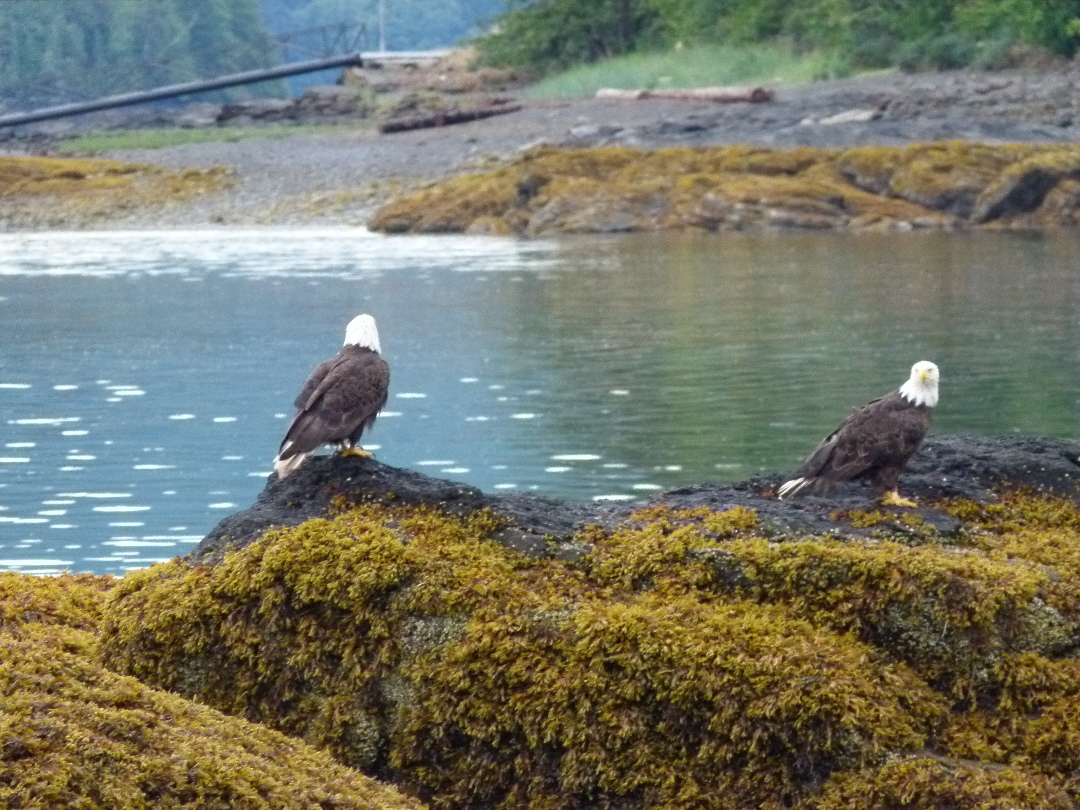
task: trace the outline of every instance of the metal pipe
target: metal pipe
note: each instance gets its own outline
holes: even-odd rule
[[[170,85],[154,89],[110,96],[90,101],[72,103],[25,112],[0,116],[0,127],[9,127],[163,99],[200,92],[264,81],[344,66],[362,66],[363,60],[360,52],[347,55],[295,63],[223,76],[217,78]]]

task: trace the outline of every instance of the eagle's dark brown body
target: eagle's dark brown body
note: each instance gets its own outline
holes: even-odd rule
[[[282,442],[275,466],[284,466],[286,475],[292,468],[289,460],[315,450],[323,444],[334,443],[350,448],[356,445],[364,431],[371,428],[377,415],[387,402],[390,373],[388,364],[372,349],[355,345],[346,345],[335,357],[318,365],[308,378],[295,402],[296,412]]]
[[[781,490],[782,497],[793,495],[806,488],[817,491],[827,490],[838,482],[871,479],[882,493],[895,492],[900,475],[911,456],[915,453],[927,435],[933,408],[909,402],[897,390],[856,410],[819,444],[789,482]]]

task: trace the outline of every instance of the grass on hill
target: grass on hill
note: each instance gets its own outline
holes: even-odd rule
[[[600,88],[636,89],[685,88],[753,83],[774,83],[797,84],[825,78],[837,78],[851,73],[840,58],[823,52],[796,54],[793,50],[772,44],[734,45],[713,44],[681,48],[664,52],[630,54],[576,67],[541,80],[530,89],[529,95],[539,98],[592,96]]]
[[[112,150],[135,149],[156,149],[186,144],[213,141],[238,141],[251,138],[277,138],[303,134],[313,134],[345,129],[355,129],[357,124],[294,125],[285,124],[273,125],[189,128],[162,128],[93,132],[65,139],[58,144],[58,150],[61,154],[74,155],[98,155]]]

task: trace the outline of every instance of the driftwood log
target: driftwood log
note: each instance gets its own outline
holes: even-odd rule
[[[710,87],[683,89],[629,90],[610,88],[598,89],[594,97],[600,99],[637,100],[657,98],[685,101],[704,101],[718,103],[750,102],[757,103],[772,101],[775,93],[769,88],[758,86],[754,87]]]
[[[523,107],[519,102],[498,102],[481,107],[450,110],[394,119],[386,122],[379,126],[379,132],[384,134],[463,123],[518,111]]]

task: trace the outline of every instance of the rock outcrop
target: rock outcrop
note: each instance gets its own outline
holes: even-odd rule
[[[880,510],[860,487],[787,505],[772,498],[779,475],[724,487],[690,486],[634,507],[606,508],[500,496],[355,459],[312,459],[285,482],[271,481],[256,507],[221,524],[193,556],[132,573],[110,590],[99,640],[105,665],[119,673],[302,739],[439,807],[802,808],[1070,808],[1079,800],[1080,632],[1080,445],[1059,440],[941,438],[932,440],[902,480],[902,489],[924,501],[920,510]]]
[[[146,165],[107,160],[12,156],[0,155],[0,228],[32,228],[84,226],[114,217],[123,212],[140,207],[153,208],[219,190],[230,181],[223,169],[167,171]]]
[[[116,583],[111,578],[83,576],[42,579],[14,574],[0,574],[0,806],[7,808],[41,808],[63,810],[74,808],[213,808],[219,810],[260,810],[268,807],[302,810],[419,810],[419,803],[350,769],[298,740],[103,669],[97,657],[97,629],[109,591]]]
[[[499,521],[494,540],[530,556],[572,559],[584,551],[574,539],[586,525],[615,526],[642,506],[570,502],[518,493],[490,495],[468,485],[385,465],[373,459],[315,455],[284,481],[272,475],[253,507],[226,517],[202,540],[191,559],[201,565],[216,561],[226,547],[243,548],[271,528],[292,526],[339,511],[343,505],[432,506],[447,514],[463,517],[488,509]],[[931,436],[913,459],[901,481],[902,490],[927,502],[951,497],[986,502],[997,492],[1023,487],[1037,493],[1074,497],[1080,492],[1080,442],[1030,437]],[[776,474],[734,484],[702,484],[680,488],[654,497],[647,503],[685,510],[704,507],[722,512],[740,506],[756,511],[759,529],[770,536],[829,533],[865,537],[871,533],[842,517],[848,512],[876,509],[868,486],[850,484],[824,496],[807,496],[781,503],[774,494],[784,477]],[[957,532],[961,522],[938,510],[924,508],[914,512],[943,534]],[[889,522],[909,510],[883,512]]]
[[[1043,229],[1080,225],[1080,152],[1075,145],[989,144],[953,141],[896,147],[884,146],[831,150],[803,147],[787,149],[741,146],[644,150],[619,147],[576,149],[537,148],[494,172],[445,179],[429,188],[389,202],[377,212],[369,227],[390,233],[427,232],[515,233],[525,235],[643,231],[707,231],[808,229],[901,230],[981,227]]]

